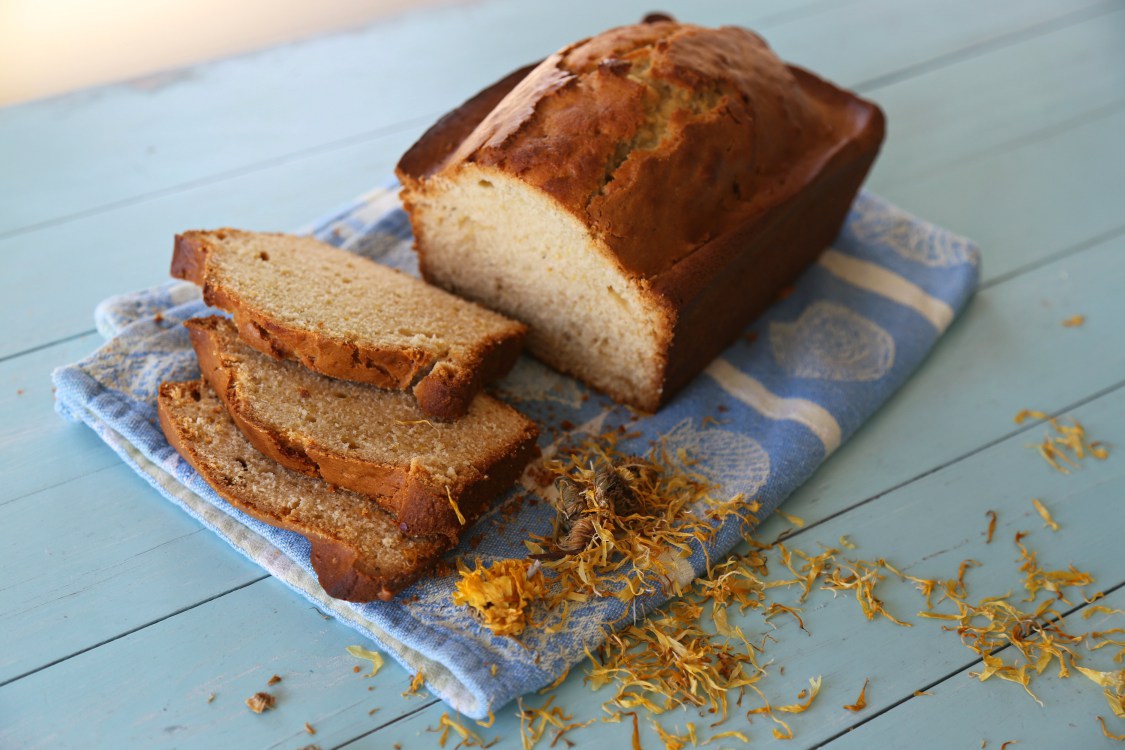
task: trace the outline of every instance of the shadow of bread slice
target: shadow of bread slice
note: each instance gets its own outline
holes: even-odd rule
[[[517,359],[526,326],[402,273],[308,237],[224,229],[212,231],[190,231],[176,237],[171,275],[202,285],[205,302],[232,313],[241,337],[254,348],[279,358],[293,358],[321,374],[396,390],[412,390],[423,411],[434,418],[453,419],[463,416],[472,398],[483,385],[505,375]]]
[[[169,442],[217,493],[239,509],[268,524],[306,536],[311,545],[311,562],[323,589],[332,597],[358,602],[387,600],[431,568],[451,545],[444,536],[409,538],[399,531],[392,517],[364,496],[344,490],[334,490],[325,483],[283,468],[255,450],[232,422],[216,395],[202,381],[162,383],[157,401],[160,424]]]
[[[328,483],[373,496],[394,517],[404,532],[413,535],[443,534],[452,539],[488,508],[491,501],[510,487],[537,452],[537,426],[513,408],[483,393],[474,398],[465,417],[453,422],[429,422],[409,395],[320,376],[292,361],[276,360],[242,343],[232,322],[218,316],[186,321],[202,371],[247,439],[260,451],[290,469],[322,478]]]

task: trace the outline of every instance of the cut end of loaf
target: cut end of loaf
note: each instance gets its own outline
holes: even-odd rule
[[[651,411],[659,407],[666,353],[673,323],[662,302],[637,277],[627,275],[609,252],[573,215],[562,209],[554,199],[529,185],[498,170],[467,164],[451,173],[433,177],[422,184],[408,182],[403,195],[415,229],[422,273],[430,281],[454,293],[483,303],[530,325],[525,344],[533,354],[556,369],[574,375],[620,401]]]

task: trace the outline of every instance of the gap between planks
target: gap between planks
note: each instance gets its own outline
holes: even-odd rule
[[[0,688],[18,681],[29,676],[45,670],[83,654],[138,632],[227,595],[248,587],[270,578],[267,573],[239,585],[215,594],[200,601],[184,606],[153,620],[129,629],[112,637],[108,638],[69,654],[55,659],[48,663],[9,678],[0,682]],[[194,533],[202,532],[201,528]]]
[[[1117,0],[1107,0],[1102,3],[1085,8],[1011,32],[974,43],[962,48],[938,55],[928,60],[918,62],[859,83],[851,87],[855,91],[863,93],[945,67],[956,62],[981,56],[1005,47],[1025,41],[1119,10],[1121,6]]]
[[[133,196],[47,220],[0,232],[0,241],[130,206],[264,170],[402,132],[433,121],[440,113],[430,113],[296,151]],[[1105,0],[1105,2],[1018,30],[987,39],[884,74],[852,86],[853,90],[864,93],[946,67],[962,60],[970,59],[1087,21],[1120,9],[1116,0]],[[809,16],[833,7],[836,3],[826,2],[803,7],[798,10],[782,12],[760,19],[759,23],[783,23]],[[1073,126],[1087,120],[1082,119]]]
[[[355,145],[397,134],[434,121],[441,113],[432,112],[390,125],[312,146],[293,152],[197,178],[142,194],[128,197],[51,219],[0,232],[0,241],[71,222],[199,188],[211,184],[243,176],[322,154],[329,153]]]
[[[89,329],[48,342],[41,344],[16,352],[2,356],[0,356],[0,364],[23,356],[28,355],[59,345],[71,342],[86,336],[97,333],[96,329]]]

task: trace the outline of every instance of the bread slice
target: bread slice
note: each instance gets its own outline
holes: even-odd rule
[[[332,597],[358,602],[390,598],[433,566],[452,544],[443,536],[409,538],[399,531],[394,520],[367,497],[344,490],[335,490],[325,483],[284,468],[257,452],[233,424],[216,395],[202,382],[164,382],[159,389],[158,408],[160,424],[169,442],[223,498],[239,509],[268,524],[304,535],[311,543],[311,563],[324,590]]]
[[[232,313],[241,337],[252,346],[275,357],[297,359],[307,367],[325,375],[413,393],[425,414],[444,420],[462,417],[481,386],[506,374],[517,358],[526,326],[400,272],[308,237],[224,229],[213,231],[190,231],[176,237],[171,275],[202,285],[205,302]]]
[[[226,406],[234,422],[255,447],[288,468],[373,497],[394,516],[404,532],[413,535],[442,534],[455,541],[466,526],[486,510],[493,499],[513,485],[536,452],[537,426],[510,406],[482,393],[475,398],[463,418],[453,422],[428,421],[409,395],[318,375],[294,362],[276,360],[243,344],[230,320],[212,317],[186,321],[203,373]]]

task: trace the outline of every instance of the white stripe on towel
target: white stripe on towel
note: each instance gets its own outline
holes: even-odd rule
[[[841,429],[833,415],[819,405],[809,400],[797,398],[782,398],[771,392],[757,380],[739,370],[724,359],[718,358],[705,370],[725,391],[770,419],[795,421],[805,426],[822,441],[827,455],[833,453],[841,444]]]
[[[822,255],[819,264],[828,271],[845,282],[877,294],[914,310],[924,317],[941,333],[949,326],[954,316],[954,311],[947,303],[928,294],[920,287],[903,277],[879,265],[850,256],[830,248]]]

